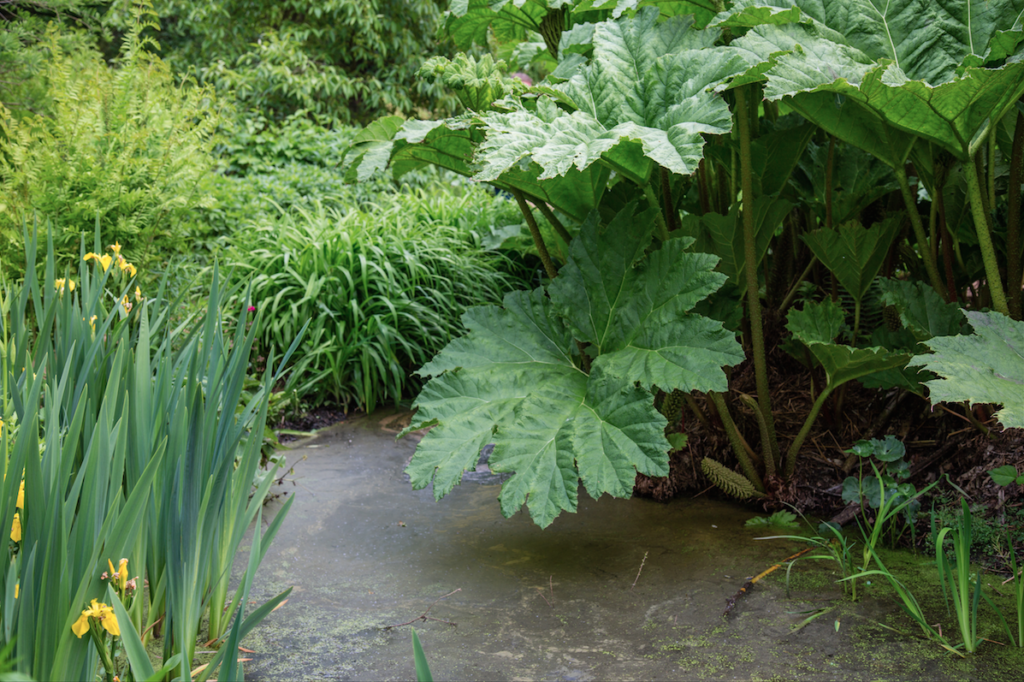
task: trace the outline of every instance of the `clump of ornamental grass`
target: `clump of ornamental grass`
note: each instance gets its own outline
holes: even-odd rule
[[[528,287],[525,267],[503,254],[483,248],[474,215],[487,208],[480,202],[493,203],[495,199],[480,192],[429,200],[421,192],[381,196],[378,202],[342,211],[318,207],[314,210],[295,209],[237,232],[228,258],[240,278],[252,278],[252,302],[260,314],[256,335],[259,353],[266,356],[270,348],[287,349],[307,320],[312,323],[292,371],[302,375],[293,385],[314,404],[328,400],[370,411],[383,402],[407,399],[419,388],[411,374],[462,331],[460,318],[469,307],[499,302],[507,291]]]

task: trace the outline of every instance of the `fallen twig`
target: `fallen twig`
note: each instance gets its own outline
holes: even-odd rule
[[[407,622],[399,624],[386,626],[382,629],[388,630],[409,625],[419,621],[425,621],[429,620],[444,623],[453,627],[457,627],[457,623],[428,616],[431,609],[441,600],[461,591],[461,588],[458,588],[449,593],[437,598],[426,610],[423,614]]]
[[[630,589],[634,588],[639,578],[646,561],[647,555],[648,557],[648,552],[645,551],[645,554],[643,558],[639,569],[636,577]]]
[[[727,606],[723,614],[726,618],[735,606],[738,599],[752,589],[753,585],[763,578],[779,568],[784,564],[794,560],[811,551],[812,548],[809,547],[789,557],[765,570],[744,584],[734,596],[726,600]]]

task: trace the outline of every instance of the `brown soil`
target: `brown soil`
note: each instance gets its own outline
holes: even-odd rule
[[[345,420],[347,416],[342,409],[331,407],[318,407],[289,420],[283,420],[277,428],[292,431],[313,432]],[[286,443],[300,439],[296,435],[284,433],[280,437],[280,442]]]
[[[970,495],[971,504],[982,503],[994,511],[1021,505],[1020,486],[996,487],[986,472],[1007,463],[1024,469],[1024,429],[1001,430],[991,417],[984,423],[993,430],[989,439],[970,424],[959,404],[934,407],[927,401],[906,391],[868,389],[852,381],[828,400],[799,454],[795,477],[784,485],[769,483],[769,498],[759,501],[766,510],[781,509],[787,504],[827,518],[844,508],[840,492],[842,481],[854,471],[855,459],[845,453],[857,440],[893,434],[905,444],[913,482],[919,489],[944,474]],[[664,501],[674,497],[701,494],[722,495],[701,472],[700,461],[707,456],[729,466],[739,467],[712,402],[704,395],[695,399],[712,428],[707,428],[688,408],[684,408],[680,429],[689,437],[685,449],[671,453],[669,477],[655,479],[638,474],[635,491],[638,495]],[[780,450],[785,453],[812,407],[811,386],[818,390],[826,383],[822,370],[813,371],[776,346],[769,351],[769,381]],[[736,396],[741,393],[756,397],[753,363],[747,361],[733,369],[727,401],[737,428],[759,457],[760,435],[755,415]]]

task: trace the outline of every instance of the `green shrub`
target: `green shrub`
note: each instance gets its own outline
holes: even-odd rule
[[[500,301],[505,292],[523,287],[526,270],[520,262],[481,247],[480,232],[505,209],[504,201],[481,190],[436,194],[420,191],[379,195],[377,202],[343,211],[319,206],[312,210],[294,208],[269,222],[253,224],[235,234],[228,258],[240,278],[252,278],[252,300],[261,316],[256,335],[263,351],[287,348],[307,320],[313,321],[300,352],[298,391],[315,403],[331,399],[347,407],[354,404],[368,411],[385,400],[398,401],[409,396],[417,385],[409,375],[463,330],[458,319],[471,306]]]
[[[255,110],[279,120],[301,110],[346,123],[370,121],[377,116],[398,111],[411,116],[419,109],[450,109],[454,99],[445,97],[441,89],[416,77],[425,56],[436,48],[436,29],[441,18],[441,3],[434,0],[374,0],[370,3],[341,0],[158,0],[153,3],[164,27],[159,36],[168,60],[180,71],[194,70],[202,81],[236,98],[241,108]],[[128,24],[122,4],[114,3],[105,19],[116,30]]]
[[[53,222],[55,245],[61,261],[78,255],[81,232],[91,232],[97,222],[106,238],[123,244],[126,257],[144,267],[163,250],[185,251],[183,217],[195,207],[210,204],[197,190],[200,179],[212,169],[212,136],[221,118],[210,90],[176,82],[168,66],[149,51],[154,45],[140,34],[148,24],[148,16],[140,9],[123,45],[119,68],[108,68],[97,51],[81,51],[71,56],[62,49],[57,27],[48,29],[43,80],[50,105],[47,110],[19,120],[0,107],[0,230],[4,244],[0,253],[5,264],[20,262],[22,221],[36,214]]]
[[[49,104],[44,81],[38,77],[44,70],[48,57],[47,25],[53,19],[64,21],[64,27],[58,36],[58,40],[64,53],[73,55],[95,49],[95,41],[88,31],[79,28],[98,25],[93,9],[88,6],[89,0],[47,0],[43,3],[36,0],[4,0],[0,20],[0,102],[17,116],[46,110]]]

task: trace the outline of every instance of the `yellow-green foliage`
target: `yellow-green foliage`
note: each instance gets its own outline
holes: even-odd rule
[[[22,219],[32,225],[34,216],[52,221],[57,252],[64,258],[76,257],[81,233],[92,233],[98,217],[102,231],[110,240],[122,243],[130,259],[144,265],[161,248],[183,249],[181,218],[193,207],[210,203],[196,192],[197,183],[211,168],[212,135],[218,123],[218,110],[209,90],[187,83],[177,84],[167,65],[149,51],[155,44],[141,36],[142,29],[150,25],[146,12],[136,11],[136,25],[126,36],[118,66],[108,67],[96,51],[81,51],[71,57],[61,49],[59,29],[51,26],[44,41],[49,54],[40,77],[50,102],[46,110],[18,119],[0,104],[0,253],[5,269],[20,261]]]

